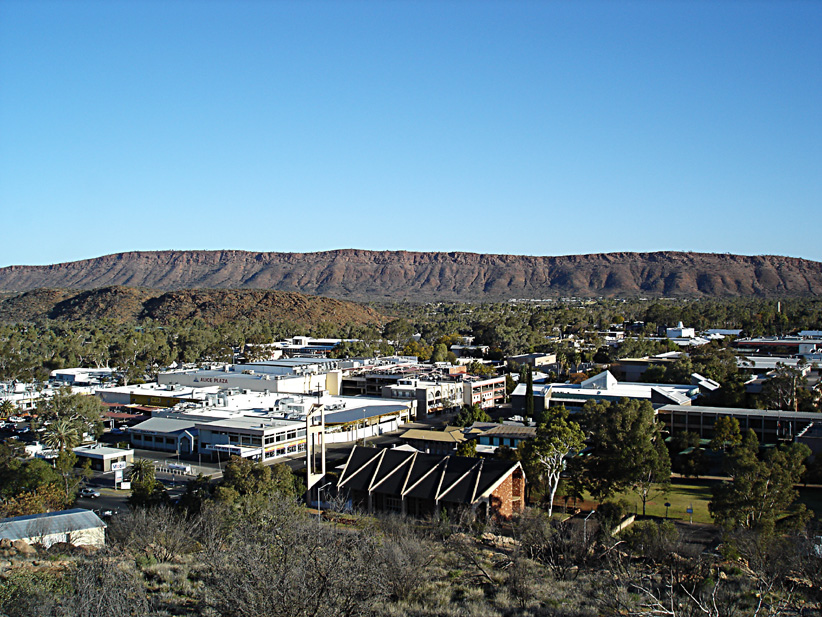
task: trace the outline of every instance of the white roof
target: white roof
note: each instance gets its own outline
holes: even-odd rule
[[[177,385],[162,385],[155,383],[150,383],[146,384],[137,384],[125,386],[119,386],[103,388],[98,388],[97,391],[160,397],[183,398],[195,398],[200,399],[209,393],[215,393],[219,391],[219,386],[214,386],[197,388]]]
[[[82,446],[73,448],[73,453],[94,458],[100,458],[104,460],[117,457],[126,456],[135,452],[131,449],[123,449],[94,445],[96,446]]]

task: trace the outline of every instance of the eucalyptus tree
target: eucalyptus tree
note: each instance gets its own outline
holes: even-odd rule
[[[644,516],[647,502],[655,491],[665,491],[670,482],[670,458],[662,437],[660,424],[656,421],[654,411],[649,401],[623,399],[612,402],[601,402],[589,401],[583,408],[583,422],[589,436],[588,442],[592,450],[586,461],[586,483],[592,495],[598,499],[603,499],[623,490],[633,490],[642,500]]]
[[[566,457],[576,454],[584,446],[585,436],[579,425],[571,419],[563,405],[549,409],[544,422],[538,426],[536,437],[523,443],[520,447],[522,451],[520,456],[526,468],[534,474],[545,482],[547,492],[548,516],[552,514],[553,502],[565,464]]]

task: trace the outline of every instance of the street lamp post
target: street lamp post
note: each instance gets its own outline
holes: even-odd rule
[[[583,533],[584,545],[587,545],[587,522],[590,517],[596,513],[596,510],[592,510],[584,519]]]
[[[318,525],[321,521],[322,501],[321,497],[323,489],[333,483],[331,482],[327,482],[318,488]]]

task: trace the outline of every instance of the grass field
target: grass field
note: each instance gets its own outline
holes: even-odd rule
[[[690,520],[690,516],[686,509],[693,508],[693,522],[704,523],[714,523],[708,511],[708,504],[711,499],[711,491],[712,481],[677,479],[666,493],[658,493],[653,495],[646,505],[646,512],[647,516],[666,517],[665,503],[670,503],[667,514],[670,519],[676,519],[686,521]],[[613,496],[612,500],[624,499],[632,505],[631,511],[642,515],[642,502],[634,492],[627,492]]]
[[[690,516],[687,511],[690,506],[693,510],[693,523],[714,523],[708,511],[708,504],[712,499],[711,488],[718,481],[712,480],[686,479],[677,478],[671,485],[667,493],[654,495],[645,507],[647,516],[666,517],[665,502],[670,503],[667,514],[670,519],[688,521]],[[816,513],[816,518],[822,518],[822,488],[800,488],[800,501]],[[638,514],[642,514],[642,502],[633,491],[614,495],[610,500],[618,500],[623,499],[631,504],[631,511]],[[592,498],[586,494],[584,507],[592,507]],[[561,500],[557,500],[557,505],[561,505]]]

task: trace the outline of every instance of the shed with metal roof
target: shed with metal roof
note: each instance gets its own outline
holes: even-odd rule
[[[32,545],[41,545],[47,548],[56,543],[66,543],[78,546],[93,546],[99,548],[105,546],[105,531],[106,525],[93,511],[77,508],[69,510],[15,517],[0,520],[0,539],[22,540]]]

